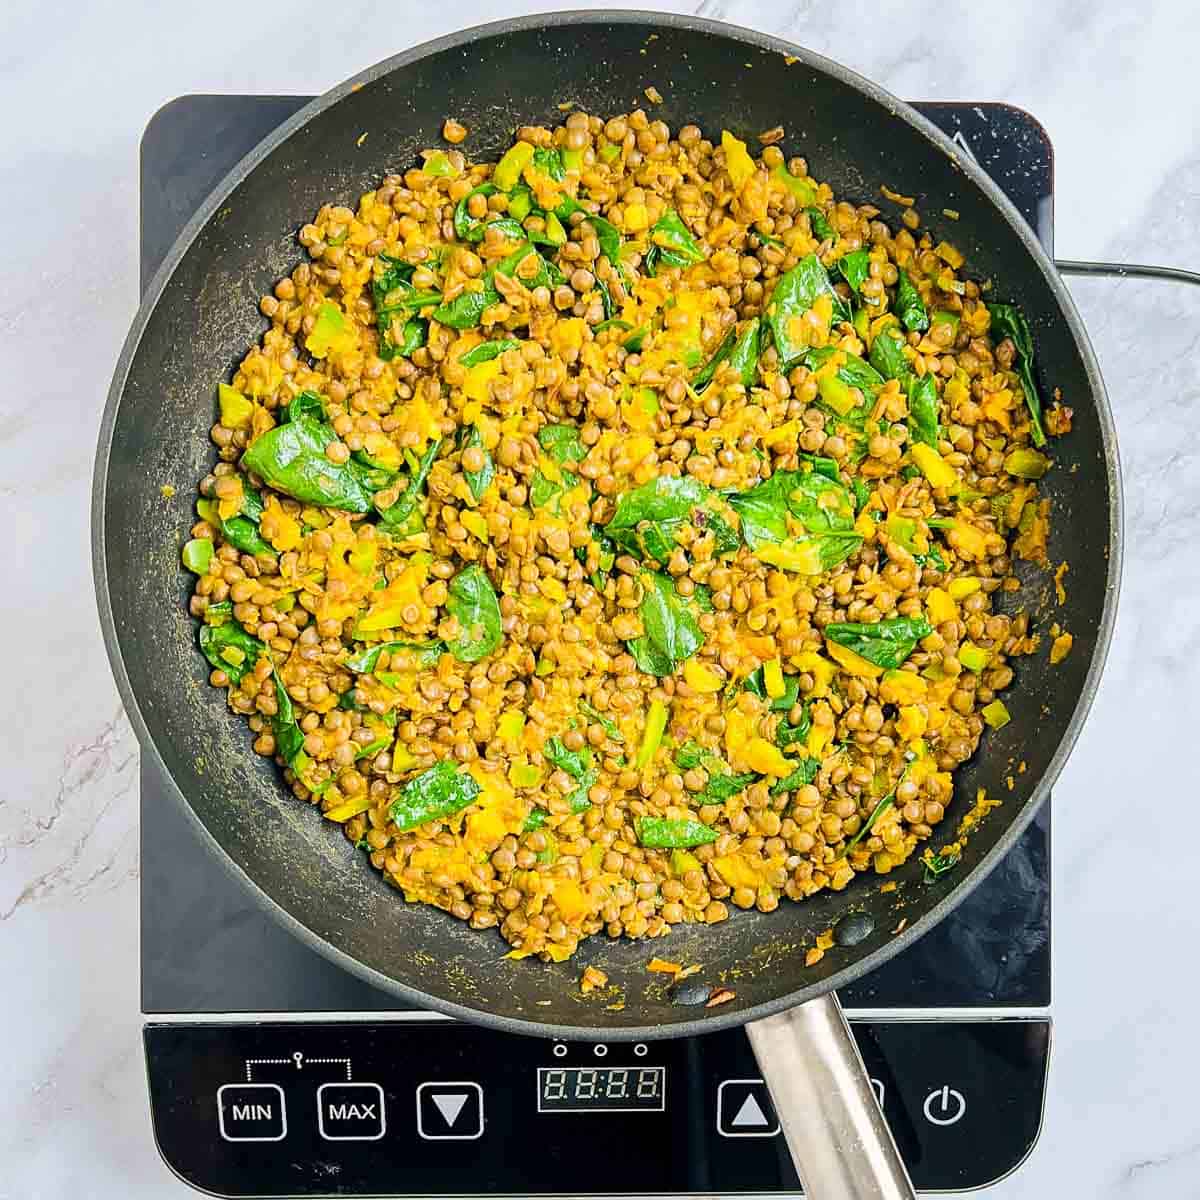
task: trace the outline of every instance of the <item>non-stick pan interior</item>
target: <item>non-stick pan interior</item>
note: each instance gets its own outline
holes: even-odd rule
[[[527,21],[409,51],[314,105],[225,184],[202,226],[189,228],[158,279],[117,370],[97,471],[97,572],[102,608],[120,683],[144,743],[155,748],[203,830],[301,937],[375,982],[486,1021],[527,1023],[527,1031],[604,1029],[609,1037],[679,1032],[700,1015],[725,1024],[794,993],[799,1000],[904,941],[891,933],[902,920],[920,930],[1027,821],[1038,788],[1071,732],[1104,622],[1114,563],[1115,460],[1105,452],[1106,402],[1077,324],[1031,255],[1029,231],[1014,226],[921,122],[838,69],[764,38],[669,18],[584,14],[546,26]],[[216,387],[264,327],[256,300],[302,257],[294,232],[329,198],[351,205],[387,171],[409,167],[452,115],[469,127],[468,154],[494,158],[521,123],[559,123],[565,102],[602,115],[644,106],[650,84],[664,97],[652,113],[675,127],[694,121],[713,137],[726,127],[753,143],[757,132],[782,123],[786,153],[806,155],[812,173],[849,200],[877,202],[894,221],[899,212],[879,198],[880,183],[914,194],[928,226],[961,247],[976,275],[995,280],[995,295],[1021,303],[1033,324],[1043,379],[1076,410],[1075,432],[1056,448],[1058,466],[1042,489],[1054,500],[1053,561],[1069,560],[1066,603],[1056,608],[1047,579],[1026,588],[1043,628],[1056,619],[1076,636],[1074,650],[1064,664],[1050,669],[1044,652],[1022,663],[1010,702],[1013,723],[987,737],[974,763],[960,774],[952,821],[968,808],[980,787],[1004,801],[968,845],[962,866],[930,886],[915,861],[894,875],[900,888],[881,895],[877,879],[768,914],[740,913],[712,928],[679,928],[657,945],[593,938],[569,964],[509,962],[495,932],[476,933],[443,913],[404,903],[335,829],[285,792],[274,767],[251,754],[249,732],[209,686],[186,606],[189,582],[178,565],[199,479],[215,461],[209,438]],[[644,966],[653,952],[705,965],[705,979],[727,982],[738,998],[711,1013],[675,1004]],[[810,970],[802,962],[817,935],[852,907],[875,913],[875,934],[853,949],[836,949]],[[581,996],[576,981],[587,963],[597,963],[623,991],[624,1008]]]

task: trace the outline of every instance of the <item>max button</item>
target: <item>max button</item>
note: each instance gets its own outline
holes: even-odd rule
[[[342,1083],[324,1083],[317,1090],[318,1122],[321,1137],[330,1141],[371,1141],[383,1139],[386,1130],[385,1104],[382,1087],[374,1083]]]

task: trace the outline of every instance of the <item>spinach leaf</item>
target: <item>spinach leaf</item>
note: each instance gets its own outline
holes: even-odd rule
[[[846,351],[827,346],[805,351],[798,360],[814,372],[819,390],[818,404],[842,423],[856,430],[862,429],[874,398],[882,388],[885,380],[867,361]],[[838,360],[836,370],[823,369],[836,354]],[[862,401],[858,403],[851,389],[857,389],[862,395]]]
[[[818,257],[813,254],[804,258],[780,278],[776,285],[766,309],[766,316],[779,356],[781,370],[786,371],[796,363],[807,348],[807,342],[799,339],[798,319],[811,309],[820,295],[829,295],[832,301],[833,322],[848,321],[852,315],[848,306],[835,291]]]
[[[657,817],[642,817],[637,820],[638,840],[643,847],[657,849],[673,849],[693,847],[714,842],[718,836],[717,831],[695,819],[672,819]]]
[[[849,491],[839,482],[815,470],[810,472],[779,471],[753,488],[730,497],[730,504],[741,518],[743,538],[753,551],[766,542],[781,542],[789,536],[788,519],[789,514],[810,534],[850,532],[853,528],[856,513]]]
[[[628,323],[612,321],[616,310],[616,305],[613,299],[607,281],[597,278],[595,286],[601,297],[603,320],[594,327],[595,332],[601,331],[601,327],[611,327],[614,323],[619,324],[625,328],[629,328]]]
[[[292,765],[303,748],[305,737],[296,719],[293,703],[277,671],[273,665],[273,676],[277,709],[272,721],[277,751],[288,765]]]
[[[939,438],[939,400],[934,376],[927,374],[919,378],[911,377],[908,387],[908,400],[909,414],[907,422],[911,441],[923,443],[936,449]]]
[[[446,650],[444,643],[437,641],[425,643],[398,641],[388,641],[367,646],[344,661],[343,666],[348,670],[361,674],[368,674],[374,672],[381,656],[385,651],[390,655],[403,651],[416,652],[413,656],[415,666],[419,669],[429,669],[436,667],[441,656]]]
[[[844,646],[875,665],[887,669],[899,669],[911,654],[919,641],[933,632],[933,628],[925,618],[891,618],[875,623],[841,622],[831,623],[825,627],[824,634],[833,643]]]
[[[913,373],[903,353],[904,342],[899,334],[890,329],[884,329],[875,337],[870,349],[869,362],[885,379],[898,379],[904,384]]]
[[[681,770],[689,770],[701,765],[706,755],[704,749],[694,741],[688,741],[678,748],[675,755],[675,763]]]
[[[771,711],[788,712],[798,702],[799,681],[797,676],[789,675],[785,677],[785,690],[783,696],[770,700]],[[744,680],[743,688],[763,700],[768,700],[764,675],[764,668],[760,666]]]
[[[310,412],[298,411],[292,419],[265,432],[254,441],[242,457],[242,466],[261,478],[271,487],[304,503],[365,514],[371,508],[371,496],[351,467],[332,463],[325,455],[325,447],[336,438],[331,429]]]
[[[454,763],[443,761],[422,772],[404,784],[390,808],[390,817],[401,832],[408,831],[428,822],[449,816],[468,806],[481,794],[480,786],[470,774],[458,770]]]
[[[460,356],[458,360],[460,365],[469,368],[479,364],[493,360],[509,350],[520,349],[521,343],[518,339],[505,338],[484,342]]]
[[[737,380],[748,389],[755,381],[760,350],[760,318],[752,318],[740,334],[731,329],[708,363],[703,367],[693,382],[694,391],[702,392],[714,378],[717,368],[727,360],[737,373]]]
[[[566,484],[562,482],[557,482],[546,477],[541,470],[536,469],[530,481],[528,494],[530,503],[533,508],[549,508],[552,513],[559,514],[561,497],[567,489]]]
[[[620,259],[621,238],[620,233],[615,226],[603,217],[588,214],[585,221],[592,226],[600,246],[601,254],[607,258],[614,269],[619,269]]]
[[[931,883],[952,869],[960,861],[960,853],[954,852],[935,854],[927,850],[922,859],[925,869],[924,879],[925,883]]]
[[[526,241],[485,273],[482,279],[482,290],[463,291],[452,301],[443,303],[432,313],[432,319],[451,328],[464,329],[479,325],[484,311],[502,299],[494,284],[494,276],[497,270],[531,290],[541,286],[555,286],[565,281],[562,273],[555,265],[542,258],[533,245]],[[530,253],[538,258],[538,269],[529,277],[517,276],[517,268]]]
[[[755,772],[736,774],[727,773],[711,773],[709,781],[701,797],[704,803],[719,804],[739,794],[760,778]]]
[[[558,737],[552,737],[544,744],[542,752],[547,761],[579,782],[580,786],[567,797],[567,802],[572,813],[579,814],[592,806],[588,793],[600,777],[593,765],[593,756],[590,747],[585,746],[578,751],[570,751]]]
[[[812,470],[836,482],[840,482],[840,471],[837,463],[834,459],[805,452],[801,452],[799,456],[801,460],[811,466]]]
[[[484,466],[478,471],[462,470],[473,497],[477,501],[481,500],[493,481],[495,474],[494,460],[484,445],[482,436],[478,428],[472,425],[467,430],[462,440],[462,450],[477,449],[484,455]]]
[[[553,461],[560,464],[568,462],[581,462],[587,457],[588,449],[581,441],[578,428],[572,425],[552,424],[544,426],[538,433],[537,438],[540,446]]]
[[[717,349],[709,360],[700,370],[692,381],[693,389],[698,392],[703,391],[713,379],[717,368],[729,355],[737,338],[736,330],[731,328],[726,334]]]
[[[630,336],[623,343],[623,348],[630,353],[640,353],[643,348],[645,339],[649,329],[645,326],[640,326],[632,332]]]
[[[624,738],[614,720],[598,711],[586,701],[582,700],[578,703],[580,710],[591,720],[599,724],[611,740],[623,744]]]
[[[536,147],[533,153],[532,164],[533,168],[556,182],[564,181],[566,173],[562,155],[559,149],[554,147]]]
[[[821,209],[814,207],[809,207],[804,210],[809,219],[812,234],[820,243],[834,238],[836,233]]]
[[[909,331],[918,332],[926,330],[929,324],[927,311],[918,290],[905,270],[899,269],[894,310]]]
[[[225,541],[243,553],[254,555],[266,554],[274,557],[276,553],[273,547],[261,537],[256,520],[240,514],[227,519],[220,516],[217,501],[202,500],[197,503],[197,512],[219,532]],[[246,506],[242,505],[245,513]]]
[[[647,572],[640,576],[644,591],[640,612],[644,634],[626,643],[640,669],[649,674],[664,676],[672,674],[678,665],[694,654],[703,645],[704,637],[684,598],[679,596],[670,577],[654,572]]]
[[[1006,337],[1012,340],[1017,352],[1016,371],[1020,379],[1031,421],[1031,438],[1035,446],[1044,446],[1046,441],[1042,420],[1042,406],[1033,371],[1034,365],[1034,350],[1031,330],[1022,312],[1014,305],[997,303],[988,305],[993,335],[999,339]]]
[[[730,552],[741,545],[730,514],[723,515],[724,502],[703,483],[691,476],[661,476],[622,495],[604,532],[618,546],[639,557],[665,563],[676,546],[678,533],[685,524],[691,522],[698,530],[713,529],[718,554]]]
[[[914,559],[918,565],[922,567],[931,566],[939,572],[947,571],[947,565],[937,545],[931,545],[929,552],[925,554],[914,554]]]
[[[224,672],[235,686],[255,664],[266,648],[262,642],[249,634],[233,619],[218,625],[203,624],[199,631],[199,643],[202,652],[213,668]]]
[[[780,719],[776,729],[775,738],[776,745],[782,749],[806,742],[811,729],[811,718],[808,709],[805,705],[802,709],[801,721],[794,725],[785,717]]]
[[[490,306],[499,302],[501,297],[492,284],[490,271],[484,278],[484,287],[480,290],[463,290],[451,301],[442,303],[432,314],[432,319],[451,328],[462,330],[480,325],[483,312]]]
[[[859,477],[856,476],[851,479],[851,486],[855,500],[855,505],[856,513],[860,513],[870,498],[870,489],[866,482]]]
[[[551,737],[543,746],[542,755],[555,767],[563,770],[574,779],[582,779],[591,767],[593,757],[590,748],[586,745],[579,750],[573,751],[567,748],[559,737]]]
[[[853,528],[855,509],[852,497],[843,485],[819,472],[780,471],[753,488],[730,498],[730,504],[741,517],[744,540],[761,560],[784,569],[806,574],[816,574],[833,569],[857,550],[863,539]],[[793,537],[789,521],[807,535],[803,538]]]
[[[406,533],[410,532],[410,523],[420,515],[418,507],[425,484],[442,445],[442,438],[432,442],[420,460],[416,470],[412,474],[408,487],[395,504],[386,509],[380,511],[380,524],[391,530]]]
[[[660,266],[685,268],[705,261],[705,255],[684,223],[674,209],[668,209],[650,230],[650,246],[643,261],[647,274],[655,276]]]
[[[879,801],[857,833],[845,844],[844,853],[848,853],[860,841],[869,834],[881,815],[894,804],[897,787],[907,776],[908,770],[907,766],[893,789]]]
[[[493,652],[502,642],[501,616],[497,596],[483,568],[476,564],[472,564],[459,573],[451,582],[446,608],[459,621],[460,631],[447,647],[459,661],[474,662]]]
[[[402,356],[407,356],[427,342],[428,322],[413,312],[424,305],[441,302],[440,293],[417,292],[410,283],[416,267],[412,264],[383,255],[380,260],[386,264],[386,269],[372,281],[372,286],[379,339],[379,356],[386,361]]]
[[[770,788],[770,795],[776,795],[788,791],[793,791],[801,787],[814,782],[820,770],[820,762],[814,758],[802,758],[798,760],[798,766],[791,774],[776,781]]]
[[[469,214],[468,203],[472,196],[479,195],[486,197],[496,194],[499,190],[493,183],[485,183],[476,187],[460,200],[455,209],[453,219],[455,235],[462,242],[480,242],[485,234],[483,228],[486,218],[474,218]]]
[[[861,294],[861,286],[869,276],[870,257],[867,249],[859,249],[848,254],[838,261],[838,269],[855,294]]]

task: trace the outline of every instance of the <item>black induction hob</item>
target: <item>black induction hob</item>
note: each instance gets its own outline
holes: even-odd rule
[[[141,988],[152,1117],[159,1151],[177,1175],[202,1191],[229,1196],[332,1196],[795,1193],[800,1187],[747,1041],[740,1031],[647,1044],[559,1042],[506,1035],[414,1011],[323,959],[271,920],[198,840],[150,762],[141,771]],[[1050,1037],[1049,809],[1047,805],[996,870],[950,918],[910,949],[840,994],[891,1128],[919,1190],[956,1191],[989,1185],[1019,1166],[1040,1130]],[[185,96],[170,102],[151,119],[141,145],[141,280],[144,288],[185,223],[218,181],[246,152],[306,102],[307,97]],[[1002,104],[917,104],[992,175],[1052,252],[1053,156],[1045,131],[1030,115]]]

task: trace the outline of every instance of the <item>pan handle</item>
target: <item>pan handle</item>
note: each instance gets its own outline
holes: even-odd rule
[[[799,1007],[747,1024],[746,1031],[779,1118],[791,1155],[807,1196],[815,1200],[914,1200],[915,1192],[881,1112],[860,1055],[835,993],[831,992]]]
[[[1200,285],[1200,273],[1177,268],[1152,265],[1068,260],[1056,260],[1055,265],[1060,274],[1076,276],[1093,276],[1123,278],[1135,278]]]

